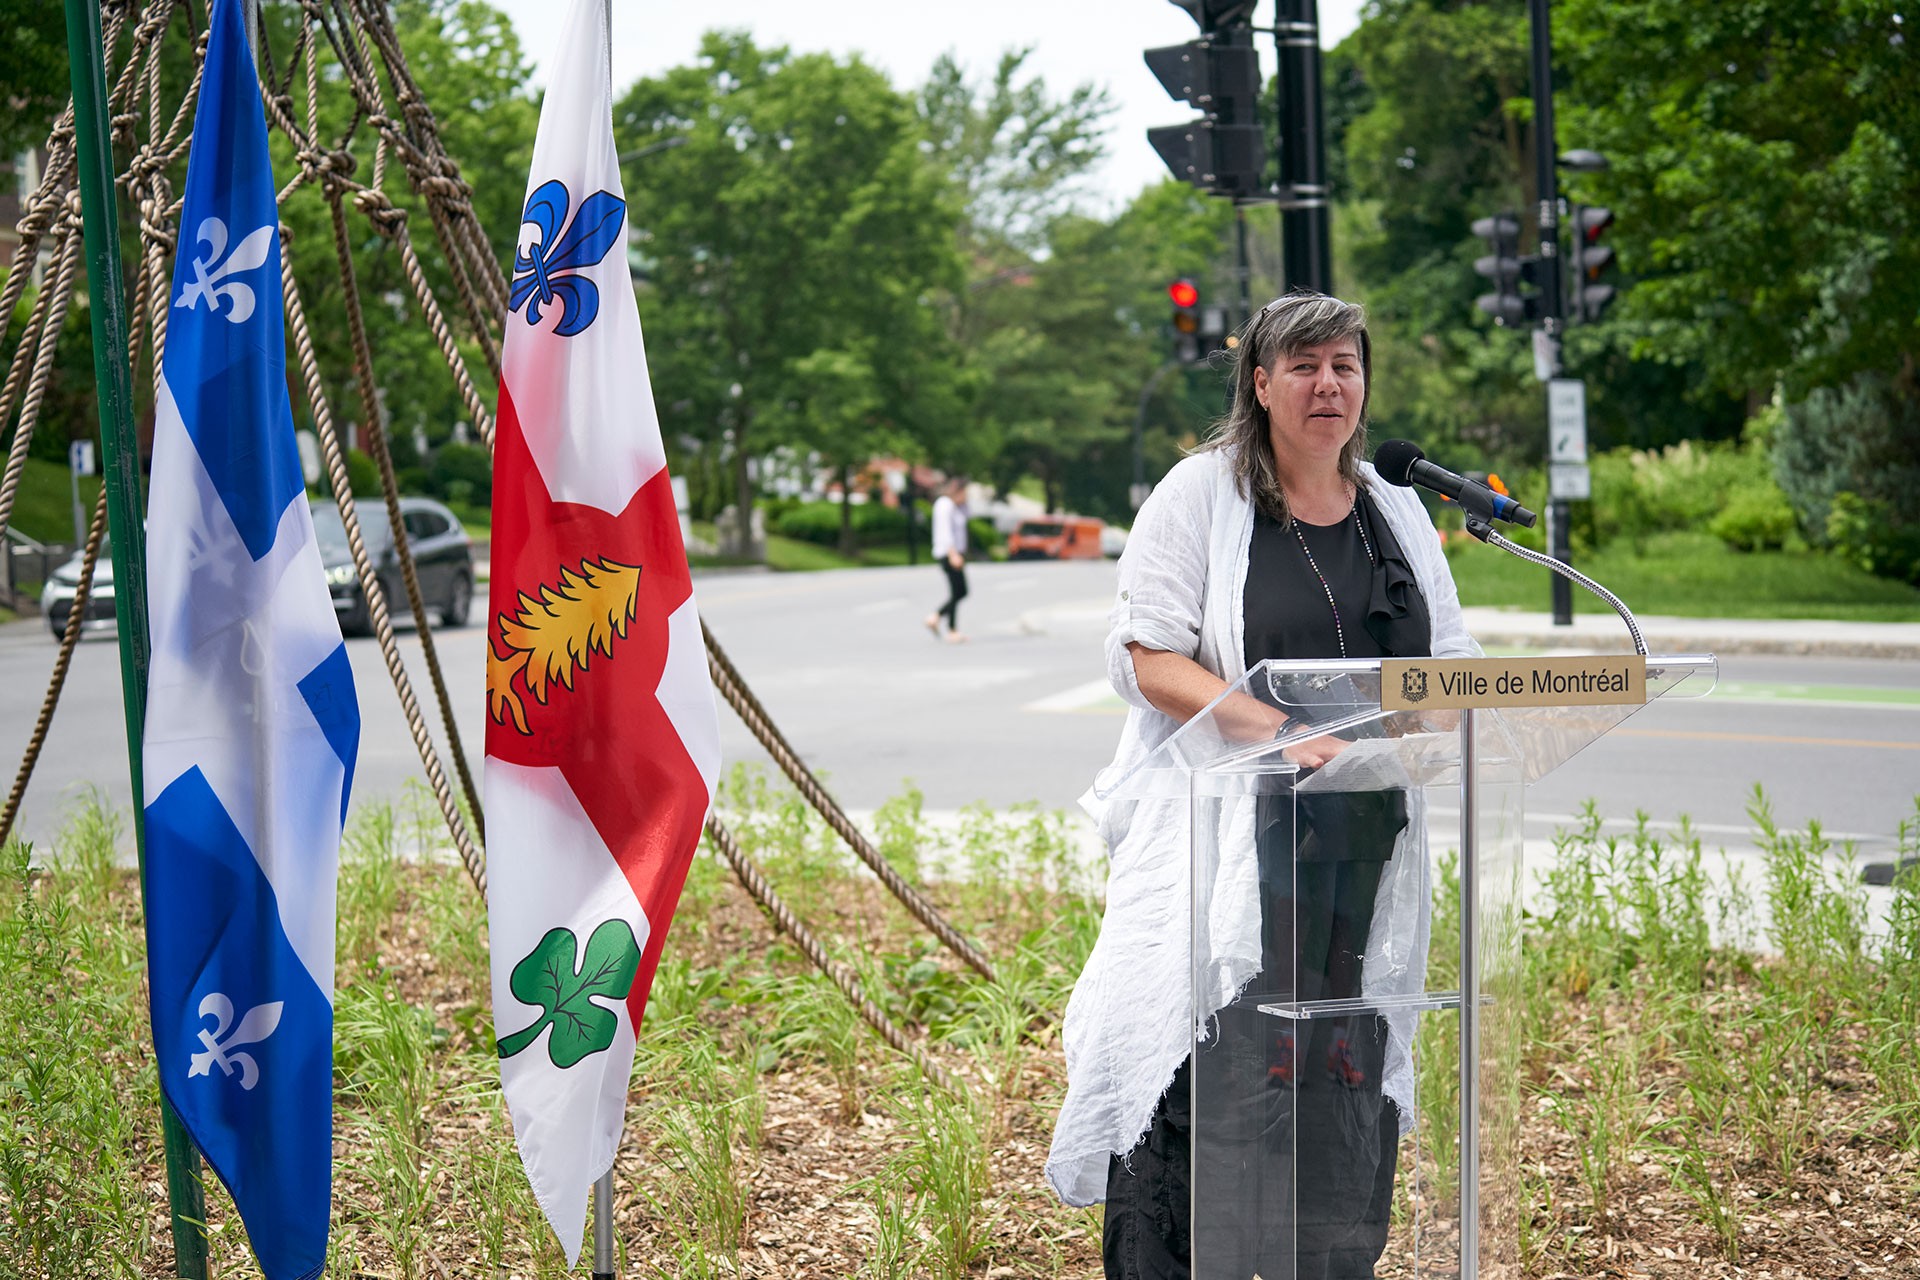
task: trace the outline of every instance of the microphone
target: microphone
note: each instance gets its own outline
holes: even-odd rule
[[[1496,519],[1528,527],[1535,525],[1538,516],[1513,500],[1484,485],[1447,470],[1427,460],[1422,450],[1410,441],[1389,439],[1377,448],[1373,461],[1379,474],[1389,482],[1403,487],[1420,486],[1456,501],[1467,513],[1488,521]]]

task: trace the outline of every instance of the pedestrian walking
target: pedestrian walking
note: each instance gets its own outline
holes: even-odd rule
[[[964,500],[967,481],[965,476],[951,476],[943,484],[934,503],[931,516],[933,557],[945,574],[948,588],[948,600],[924,620],[924,624],[935,637],[951,643],[963,643],[968,638],[957,629],[957,607],[969,592],[965,569],[965,554],[968,538],[968,515]]]

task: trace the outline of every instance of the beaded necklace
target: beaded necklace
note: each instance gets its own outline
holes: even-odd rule
[[[1344,659],[1348,657],[1343,626],[1335,598],[1328,581],[1320,570],[1301,531],[1299,519],[1290,517],[1289,522],[1309,566],[1320,583],[1332,613],[1340,655]],[[1370,565],[1378,564],[1357,509],[1357,489],[1347,517],[1352,519],[1359,533]]]

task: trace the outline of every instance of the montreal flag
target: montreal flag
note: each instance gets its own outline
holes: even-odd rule
[[[161,1086],[203,1154],[228,1187],[268,1280],[305,1280],[325,1265],[331,1186],[332,1007],[336,864],[360,728],[356,696],[305,498],[286,383],[278,219],[262,106],[237,0],[216,2],[191,147],[156,414],[148,519],[147,598],[152,645],[143,752],[146,899],[152,1020]]]
[[[576,0],[566,19],[540,122],[511,278],[496,439],[490,595],[485,790],[492,986],[503,1086],[529,1182],[572,1264],[580,1251],[589,1186],[611,1167],[620,1139],[638,1029],[666,935],[706,817],[719,764],[718,732],[701,631],[658,423],[626,254],[626,209],[612,135],[607,0]]]

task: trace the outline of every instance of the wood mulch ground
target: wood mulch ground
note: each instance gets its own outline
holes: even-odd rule
[[[1517,1272],[1528,1280],[1677,1280],[1833,1280],[1858,1276],[1920,1279],[1920,1154],[1899,1150],[1888,1126],[1869,1123],[1871,1080],[1843,1060],[1822,1095],[1821,1134],[1787,1187],[1759,1163],[1729,1150],[1706,1153],[1732,1172],[1740,1213],[1738,1262],[1728,1260],[1693,1202],[1658,1161],[1640,1152],[1622,1157],[1610,1191],[1611,1210],[1594,1223],[1569,1137],[1546,1109],[1529,1104],[1521,1127],[1521,1158],[1546,1200],[1533,1204],[1535,1252]],[[841,1092],[824,1064],[790,1059],[761,1078],[764,1115],[748,1181],[747,1221],[736,1264],[721,1263],[718,1273],[798,1280],[837,1280],[859,1274],[872,1251],[876,1221],[870,1188],[857,1185],[881,1172],[909,1142],[902,1123],[868,1102],[844,1117]],[[984,1209],[991,1221],[991,1244],[969,1274],[985,1279],[1099,1277],[1099,1211],[1063,1208],[1041,1180],[1054,1108],[1065,1085],[1056,1030],[1048,1027],[1027,1051],[1018,1090],[1000,1118]],[[407,996],[459,1036],[457,1012],[487,998],[468,977],[449,973],[403,926],[386,938],[382,955]],[[768,950],[771,929],[743,892],[729,882],[700,926],[683,917],[673,937],[698,966]],[[677,1275],[661,1225],[635,1195],[622,1198],[617,1224],[632,1276]],[[417,1275],[487,1280],[461,1264],[472,1242],[451,1238],[432,1241]],[[630,1124],[615,1180],[630,1188],[640,1176],[650,1143]],[[147,1276],[173,1275],[164,1218],[157,1218]],[[952,1048],[941,1047],[940,1060],[988,1095],[983,1071]],[[441,1147],[474,1140],[472,1125],[436,1127],[431,1141]],[[163,1174],[156,1145],[144,1176],[164,1210]],[[862,1070],[872,1079],[887,1052],[876,1040]],[[1411,1274],[1403,1261],[1383,1261],[1381,1276]],[[1452,1224],[1436,1223],[1432,1239],[1444,1240]],[[1582,1072],[1576,1040],[1567,1068]],[[399,1276],[374,1264],[366,1276]],[[853,909],[847,919],[882,916]]]

